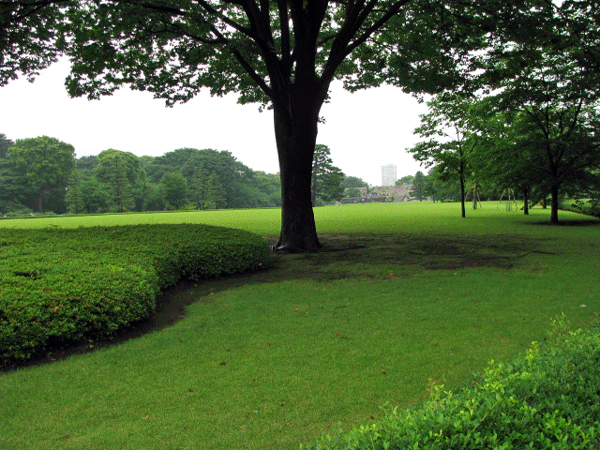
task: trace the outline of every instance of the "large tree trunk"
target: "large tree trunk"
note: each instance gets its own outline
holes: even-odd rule
[[[274,111],[275,131],[280,170],[282,202],[282,219],[280,237],[273,250],[277,252],[313,252],[321,248],[317,235],[312,205],[311,188],[312,165],[316,142],[319,112],[325,97],[320,93],[325,89],[316,82],[314,88],[293,89],[290,103],[274,101]]]

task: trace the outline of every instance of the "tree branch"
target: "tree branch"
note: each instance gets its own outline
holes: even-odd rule
[[[231,27],[245,35],[252,38],[252,30],[245,27],[223,14],[219,11],[212,7],[209,3],[204,0],[194,0],[207,12],[213,15],[219,19],[225,24]],[[229,2],[241,5],[243,2]]]
[[[412,0],[401,0],[396,2],[384,13],[382,17],[370,26],[357,38],[351,43],[352,36],[354,36],[378,3],[377,0],[370,0],[367,4],[363,1],[357,2],[348,2],[347,7],[353,9],[355,12],[348,11],[342,28],[336,37],[323,73],[323,77],[333,78],[335,71],[341,62],[357,48],[368,40],[374,33],[385,25],[404,5],[408,4]]]

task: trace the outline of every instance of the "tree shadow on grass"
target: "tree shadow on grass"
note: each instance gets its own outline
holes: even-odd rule
[[[171,326],[183,318],[188,306],[199,301],[211,301],[211,294],[254,284],[273,283],[289,280],[306,280],[325,282],[342,279],[385,280],[392,272],[395,277],[409,277],[418,272],[434,270],[456,270],[483,267],[511,270],[526,256],[535,253],[546,253],[539,250],[537,242],[529,237],[517,235],[483,235],[479,236],[404,234],[322,234],[320,239],[324,246],[318,253],[302,254],[273,255],[273,264],[266,270],[195,282],[183,282],[164,291],[157,299],[157,308],[153,316],[117,333],[111,340],[67,346],[28,361],[18,367],[46,364],[64,359],[72,355],[86,353],[119,344]],[[15,367],[4,367],[1,371],[11,370]],[[270,235],[267,240],[275,240]]]
[[[559,227],[579,227],[596,226],[600,226],[600,219],[594,219],[586,219],[560,220],[556,223],[552,223],[546,220],[544,221],[524,222],[525,224],[530,225],[546,226]]]

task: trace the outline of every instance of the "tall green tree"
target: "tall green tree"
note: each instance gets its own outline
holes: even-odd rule
[[[460,201],[461,195],[460,184],[454,173],[448,172],[442,165],[438,165],[431,167],[425,179],[425,195],[432,197],[433,201],[448,202],[456,202]]]
[[[99,163],[97,155],[89,155],[87,156],[82,156],[77,159],[76,169],[80,174],[83,179],[90,179],[94,176],[94,172]]]
[[[164,201],[168,208],[179,209],[186,205],[188,190],[188,183],[185,177],[179,172],[167,172],[161,177],[160,186]]]
[[[189,197],[192,204],[199,209],[203,209],[207,186],[208,175],[201,162],[198,162],[194,167],[193,171],[188,181],[189,185]]]
[[[80,183],[80,188],[83,205],[83,212],[88,214],[108,211],[111,200],[110,189],[108,189],[106,185],[100,183],[96,177],[88,179],[82,179]]]
[[[219,205],[234,208],[255,207],[254,191],[251,187],[253,171],[235,158],[229,151],[219,151],[212,149],[204,149],[182,148],[166,153],[162,156],[154,158],[151,162],[144,163],[151,182],[158,183],[165,172],[181,172],[186,179],[191,190],[195,177],[194,172],[198,166],[202,166],[208,177],[213,171],[216,173],[224,190],[221,196],[225,198]]]
[[[82,181],[81,176],[78,170],[74,170],[72,173],[68,183],[66,198],[67,208],[68,212],[75,214],[81,214],[84,210],[84,201],[81,186]]]
[[[342,199],[344,196],[344,188],[343,183],[345,176],[341,170],[333,165],[333,162],[330,156],[330,149],[325,145],[317,144],[315,148],[312,170],[311,183],[311,197],[312,205],[315,206],[318,200],[325,202],[330,202]]]
[[[582,109],[576,106],[571,109],[555,109],[550,103],[546,108],[539,110],[532,109],[511,114],[508,120],[502,122],[502,133],[488,146],[482,146],[476,156],[482,173],[488,180],[492,179],[504,189],[516,188],[524,194],[526,206],[529,198],[538,201],[551,196],[551,222],[558,223],[558,207],[561,194],[575,194],[586,191],[587,186],[597,184],[600,167],[600,137],[597,132],[600,122],[600,117],[597,107]],[[498,113],[500,117],[506,118],[506,115]]]
[[[484,71],[482,77],[494,91],[495,111],[503,113],[510,119],[518,137],[519,146],[525,153],[522,159],[529,171],[533,184],[544,189],[551,198],[551,222],[557,222],[560,190],[571,186],[598,167],[598,148],[594,141],[600,95],[600,74],[598,60],[600,45],[598,2],[577,0],[558,3],[549,2],[543,7],[528,12],[528,27],[507,29],[490,43],[488,51],[480,57]],[[529,33],[531,28],[538,29],[538,33]]]
[[[13,146],[14,142],[8,138],[5,134],[0,133],[0,213],[5,214],[14,211],[26,209],[23,203],[26,192],[26,182],[23,176],[20,176],[15,166],[9,159],[9,148]]]
[[[98,156],[98,165],[95,172],[97,180],[105,185],[108,189],[110,201],[110,208],[117,212],[122,212],[133,210],[136,205],[134,194],[134,187],[137,181],[144,175],[140,166],[138,157],[129,152],[125,152],[113,149],[109,149],[101,152]]]
[[[445,95],[437,96],[428,102],[429,112],[420,116],[421,124],[415,131],[421,138],[427,139],[406,150],[413,154],[414,158],[427,166],[438,165],[440,171],[455,176],[460,188],[461,216],[464,218],[466,214],[465,201],[465,186],[471,172],[469,160],[480,141],[480,137],[477,133],[473,123],[477,119],[473,101],[457,95]]]
[[[72,9],[69,19],[73,32],[69,53],[74,65],[67,86],[72,95],[94,98],[111,93],[122,85],[150,91],[170,104],[191,99],[205,86],[215,95],[237,92],[241,103],[256,102],[272,106],[282,188],[282,220],[280,236],[274,249],[284,251],[312,251],[319,248],[311,200],[311,174],[321,108],[328,95],[331,82],[336,78],[345,79],[347,88],[379,84],[387,77],[393,77],[394,83],[408,90],[438,90],[456,81],[457,71],[453,69],[462,53],[481,44],[486,29],[481,24],[493,25],[492,15],[514,9],[525,1],[489,3],[483,0],[447,0],[443,2],[428,0],[382,0],[341,2],[324,0],[294,1],[268,1],[242,0],[229,2],[173,0],[123,1],[86,2],[85,7]],[[382,71],[394,57],[394,72]],[[433,77],[443,67],[451,75]]]
[[[224,206],[227,202],[225,189],[216,171],[212,171],[209,176],[202,163],[198,163],[195,167],[191,180],[190,193],[190,198],[193,204],[201,210],[208,209],[215,209]]]
[[[281,206],[281,195],[280,197],[281,187],[280,178],[278,174],[272,174],[261,171],[254,171],[250,180],[250,185],[255,191],[254,197],[256,202],[252,207],[277,207]]]
[[[411,192],[410,190],[410,195],[420,201],[424,200],[427,197],[425,189],[426,189],[425,184],[425,175],[421,171],[417,171],[412,181],[413,186]]]
[[[10,158],[19,172],[23,174],[28,184],[36,189],[38,210],[43,212],[44,193],[53,188],[66,187],[70,176],[76,165],[74,147],[55,138],[43,136],[41,137],[17,140],[9,150]]]
[[[219,177],[216,172],[213,171],[207,179],[206,183],[206,187],[204,192],[204,196],[202,200],[203,209],[215,209],[221,207],[224,203],[226,199],[223,195],[223,188]]]
[[[0,160],[4,160],[9,158],[9,154],[8,152],[9,148],[13,146],[14,142],[10,139],[3,133],[0,133]]]

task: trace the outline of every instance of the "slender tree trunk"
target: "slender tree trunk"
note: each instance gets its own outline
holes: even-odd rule
[[[524,199],[524,205],[523,209],[524,211],[524,215],[529,215],[529,209],[528,204],[529,198],[528,196],[529,190],[526,188],[523,189]]]
[[[551,213],[550,222],[553,223],[558,223],[558,218],[559,196],[559,189],[558,185],[554,184],[553,185],[551,189]]]
[[[44,189],[42,188],[40,188],[38,195],[38,211],[41,213],[43,213],[43,207]]]
[[[464,218],[466,217],[465,198],[465,182],[464,177],[461,170],[461,173],[459,177],[460,179],[460,188],[461,208],[461,217]]]

